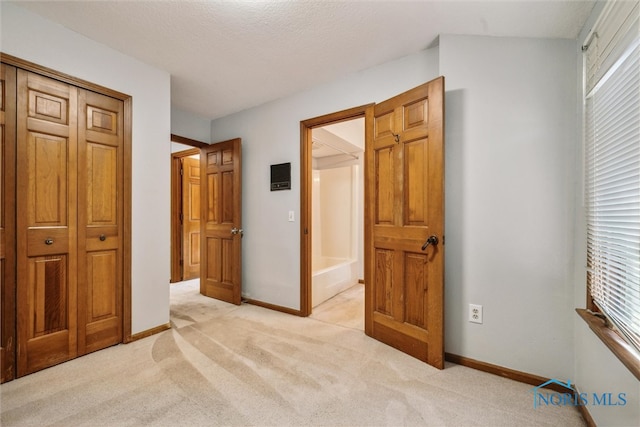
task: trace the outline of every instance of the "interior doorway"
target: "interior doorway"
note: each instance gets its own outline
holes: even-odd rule
[[[302,122],[301,197],[302,202],[301,217],[301,273],[301,314],[319,316],[331,322],[364,328],[364,192],[365,106],[336,113]]]
[[[200,148],[193,148],[172,153],[171,182],[171,282],[172,283],[200,278],[200,163]]]

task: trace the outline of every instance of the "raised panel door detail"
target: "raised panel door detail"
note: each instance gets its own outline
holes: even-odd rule
[[[233,163],[233,150],[229,149],[228,149],[222,151],[222,164],[225,165],[229,165]]]
[[[218,202],[219,198],[220,190],[219,191],[220,183],[220,174],[218,173],[207,174],[207,182],[209,190],[207,194],[207,213],[206,217],[208,223],[217,224],[221,223],[218,213],[220,209]]]
[[[222,217],[222,223],[233,224],[234,218],[234,180],[233,171],[226,171],[222,173],[222,183],[220,199],[220,205]]]
[[[87,225],[117,225],[117,148],[93,143],[86,143],[87,207]]]
[[[89,105],[87,107],[87,129],[95,131],[114,135],[117,134],[117,122],[118,116],[116,112],[109,111]]]
[[[29,338],[34,338],[50,334],[67,329],[67,264],[65,256],[53,256],[51,257],[33,257],[28,260],[29,269],[28,288]]]
[[[194,221],[200,221],[200,186],[199,182],[195,183],[190,182],[188,185],[188,191],[190,195],[189,199],[188,212],[188,216],[189,220]]]
[[[427,330],[425,295],[428,290],[428,285],[427,280],[428,276],[427,267],[427,258],[425,254],[417,253],[405,253],[404,260],[404,301],[406,301],[404,313],[404,322],[421,328]]]
[[[427,205],[428,195],[427,191],[428,175],[428,139],[421,139],[404,144],[404,172],[405,176],[403,180],[404,186],[404,201],[405,225],[414,225],[427,226]]]
[[[220,262],[222,251],[222,243],[220,238],[215,238],[211,237],[206,239],[207,243],[206,248],[208,256],[208,261],[206,267],[206,272],[205,279],[210,280],[217,282],[222,282],[222,267]]]
[[[404,106],[404,114],[403,129],[406,130],[417,127],[422,126],[427,126],[427,121],[428,103],[426,98],[424,98],[408,104]]]
[[[111,317],[116,315],[116,298],[113,283],[117,281],[117,251],[108,251],[92,252],[87,255],[87,270],[88,274],[87,281],[87,294],[88,298],[87,305],[90,309],[88,317],[89,323]]]
[[[397,132],[394,132],[394,112],[392,111],[381,115],[376,117],[374,126],[375,130],[375,137],[376,139],[387,136],[392,136]]]
[[[37,118],[41,120],[65,125],[68,124],[68,99],[34,90],[30,90],[29,93],[28,111],[29,117]]]
[[[394,191],[395,186],[394,181],[395,171],[393,147],[388,147],[375,151],[375,174],[380,178],[375,181],[375,212],[376,216],[375,221],[376,224],[392,224],[394,221]]]
[[[30,132],[27,139],[28,161],[28,167],[27,171],[29,200],[27,209],[28,221],[28,226],[34,227],[45,226],[59,226],[68,224],[67,211],[68,200],[67,189],[67,168],[68,160],[67,156],[68,144],[66,139],[49,135],[44,135]]]
[[[215,151],[216,152],[211,152],[206,154],[206,162],[207,166],[214,166],[218,165],[218,158],[219,152]]]
[[[393,272],[394,254],[392,250],[376,249],[375,254],[375,259],[376,279],[374,284],[375,304],[376,311],[389,316],[393,316],[394,289]]]
[[[189,255],[189,264],[194,265],[198,265],[200,262],[200,232],[189,232],[188,244],[190,248]]]

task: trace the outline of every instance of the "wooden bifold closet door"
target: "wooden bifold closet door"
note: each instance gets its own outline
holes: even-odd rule
[[[17,71],[16,193],[17,337],[17,376],[21,376],[122,341],[123,261],[123,102],[21,69]]]

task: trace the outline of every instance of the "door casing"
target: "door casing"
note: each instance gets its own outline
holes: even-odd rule
[[[300,262],[301,275],[300,296],[300,310],[299,315],[305,317],[310,315],[312,311],[312,270],[311,266],[312,246],[312,129],[330,124],[361,118],[365,118],[365,154],[367,145],[371,144],[373,133],[373,122],[374,104],[369,104],[301,121],[301,191],[300,198],[301,202],[300,217],[300,251],[301,255]],[[368,270],[365,257],[365,284],[368,283]],[[367,247],[368,241],[367,233],[365,231],[365,248]],[[367,218],[365,214],[365,230],[368,230]],[[367,330],[367,322],[365,318],[365,333]]]

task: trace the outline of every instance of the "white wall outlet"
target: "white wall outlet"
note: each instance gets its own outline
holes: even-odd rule
[[[294,222],[295,220],[295,216],[294,211],[289,211],[288,214],[288,221],[290,222]]]
[[[483,306],[481,305],[473,304],[469,304],[469,322],[477,323],[482,324],[483,322]]]

